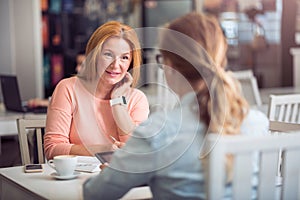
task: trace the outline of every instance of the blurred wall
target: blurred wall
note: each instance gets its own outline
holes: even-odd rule
[[[40,2],[39,0],[0,0],[0,51],[1,49],[0,58],[0,67],[1,71],[0,73],[13,74],[17,75],[21,94],[22,100],[27,100],[34,97],[43,97],[43,91],[42,60],[41,26]]]

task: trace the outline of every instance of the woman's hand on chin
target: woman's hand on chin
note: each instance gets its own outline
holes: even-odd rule
[[[131,85],[133,81],[133,79],[130,73],[128,72],[127,72],[123,79],[115,85],[115,86],[111,94],[111,97],[112,99],[115,98],[122,96],[124,96],[128,90],[129,90]]]

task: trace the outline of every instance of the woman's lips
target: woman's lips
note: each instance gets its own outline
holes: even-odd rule
[[[117,72],[113,72],[107,71],[105,72],[112,76],[117,76],[121,73]]]

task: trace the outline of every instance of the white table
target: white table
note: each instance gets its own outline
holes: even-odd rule
[[[16,135],[18,134],[16,122],[16,119],[20,118],[35,119],[46,118],[46,114],[40,114],[28,113],[24,113],[16,112],[6,111],[2,103],[0,103],[0,137],[3,136]]]
[[[90,177],[99,173],[100,172],[92,173],[81,173],[76,179],[66,180],[58,180],[49,175],[55,171],[46,164],[44,164],[44,173],[24,173],[23,166],[4,168],[0,169],[0,188],[1,200],[16,199],[31,199],[29,200],[38,199],[70,199],[74,200],[79,199],[83,199],[82,194],[82,186],[85,180]],[[149,187],[138,187],[132,189],[126,194],[124,195],[122,199],[151,199],[152,195]]]

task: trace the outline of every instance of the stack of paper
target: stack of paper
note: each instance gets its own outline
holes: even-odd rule
[[[75,170],[78,171],[84,172],[88,172],[92,173],[93,172],[97,172],[101,171],[99,166],[100,166],[101,163],[100,162],[96,157],[90,156],[78,156],[77,155],[78,159],[77,165]]]

